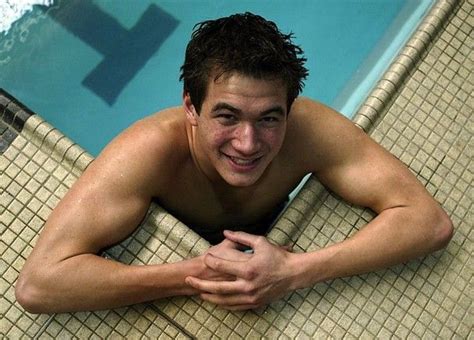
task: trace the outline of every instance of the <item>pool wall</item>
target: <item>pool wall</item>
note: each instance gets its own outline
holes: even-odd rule
[[[33,315],[26,312],[15,302],[14,287],[19,271],[35,243],[44,222],[59,200],[93,159],[80,147],[8,94],[0,93],[0,142],[1,198],[0,287],[0,337],[76,338],[140,337],[163,338],[331,338],[469,338],[472,334],[473,271],[471,257],[473,250],[472,224],[472,128],[473,124],[472,73],[474,55],[472,47],[473,1],[443,1],[436,3],[403,50],[354,117],[354,122],[405,163],[449,213],[455,225],[455,235],[446,249],[418,260],[373,273],[335,280],[297,291],[259,311],[236,313],[221,310],[196,298],[175,298],[113,310],[49,315]],[[368,210],[348,205],[323,187],[315,178],[311,177],[276,223],[268,237],[279,244],[292,244],[297,252],[315,250],[347,238],[373,218],[373,213]],[[153,203],[144,222],[130,238],[103,254],[125,263],[144,264],[172,262],[204,252],[210,244],[158,206]]]

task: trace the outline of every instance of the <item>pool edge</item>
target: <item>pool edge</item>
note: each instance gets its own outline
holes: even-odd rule
[[[422,55],[426,52],[459,1],[455,0],[439,0],[432,7],[418,26],[401,51],[381,77],[367,97],[362,103],[352,119],[356,125],[370,135],[371,130],[383,117],[384,111],[396,95],[405,80],[421,59]],[[311,218],[308,214],[312,213],[316,205],[320,204],[327,194],[324,188],[314,176],[310,176],[295,198],[281,215],[280,220],[276,221],[274,227],[267,236],[279,244],[292,244]],[[313,198],[308,200],[308,196]]]
[[[442,0],[435,3],[412,35],[399,54],[386,71],[353,117],[354,123],[368,133],[380,118],[384,110],[391,101],[407,77],[427,50],[459,1],[455,0],[450,1],[446,0]]]

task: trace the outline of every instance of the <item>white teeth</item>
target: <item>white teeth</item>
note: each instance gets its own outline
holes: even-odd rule
[[[257,159],[250,160],[246,160],[238,158],[232,157],[230,157],[233,162],[239,165],[243,165],[244,166],[253,164],[256,160]]]

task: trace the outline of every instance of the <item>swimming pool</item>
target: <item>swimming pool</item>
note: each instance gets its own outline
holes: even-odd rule
[[[52,7],[37,6],[13,25],[7,33],[0,33],[0,85],[92,154],[97,155],[110,140],[128,125],[144,116],[170,106],[180,105],[182,86],[178,79],[185,48],[194,24],[200,21],[245,11],[251,11],[276,22],[284,32],[293,31],[296,37],[295,41],[304,48],[310,75],[303,94],[319,100],[336,108],[348,116],[352,114],[431,5],[429,0],[396,0],[278,1],[144,1],[110,1],[56,1]]]

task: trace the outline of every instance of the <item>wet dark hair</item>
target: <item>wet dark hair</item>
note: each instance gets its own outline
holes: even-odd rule
[[[281,33],[275,23],[267,20],[260,16],[248,12],[241,14],[237,14],[214,20],[203,21],[195,25],[191,39],[187,46],[184,63],[181,68],[180,80],[183,80],[184,91],[188,92],[195,109],[199,113],[207,92],[208,81],[211,74],[215,76],[214,81],[224,74],[235,72],[258,79],[282,79],[287,87],[287,106],[288,112],[292,103],[302,90],[308,71],[304,66],[306,60],[300,47],[292,43],[293,33],[285,34]]]

